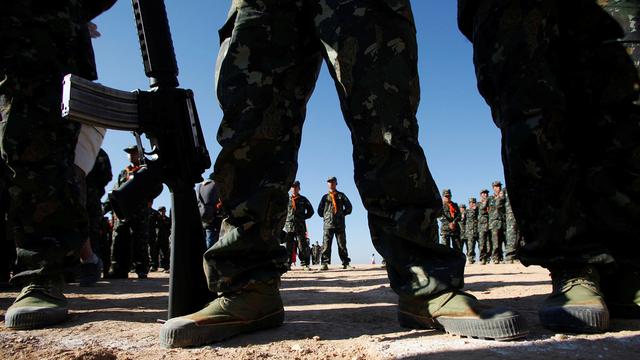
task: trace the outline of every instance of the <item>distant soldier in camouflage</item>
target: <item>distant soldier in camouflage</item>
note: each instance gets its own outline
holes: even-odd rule
[[[475,197],[471,197],[469,200],[469,205],[465,212],[465,225],[464,229],[467,252],[467,261],[471,264],[475,263],[476,254],[475,249],[478,244],[479,236],[479,225],[478,218],[479,210],[477,205],[477,201]]]
[[[108,277],[114,279],[124,279],[128,278],[128,274],[133,265],[134,270],[140,279],[146,279],[148,275],[150,265],[149,242],[149,212],[150,204],[147,199],[141,199],[134,209],[129,210],[132,215],[130,219],[120,219],[114,216],[115,220],[112,243],[112,263],[110,272]],[[128,154],[130,164],[120,172],[116,183],[114,189],[122,187],[129,178],[135,175],[141,168],[139,157],[139,152],[137,146],[131,146],[123,150]]]
[[[22,271],[13,277],[12,282],[23,286],[21,293],[5,314],[5,325],[16,330],[43,327],[65,320],[68,313],[67,302],[62,292],[64,270],[78,261],[79,252],[89,235],[85,199],[86,195],[85,182],[86,171],[75,164],[75,152],[81,125],[60,119],[60,105],[62,94],[61,84],[64,74],[71,73],[90,79],[97,78],[88,22],[113,5],[114,0],[90,1],[69,0],[65,1],[3,1],[0,10],[0,152],[11,172],[9,183],[10,202],[8,214],[9,237],[16,240],[18,265]]]
[[[459,5],[459,24],[463,33],[473,42],[478,88],[492,109],[493,120],[502,132],[502,154],[511,203],[525,242],[518,255],[524,265],[542,265],[550,270],[553,288],[539,312],[542,325],[557,331],[587,333],[607,330],[610,316],[640,317],[640,147],[640,2],[636,0],[586,0],[564,1],[502,0],[460,0]]]
[[[466,236],[465,227],[466,229],[466,206],[464,203],[459,205],[460,213],[460,220],[458,225],[460,230],[460,248],[462,252],[466,254],[465,251],[465,244],[467,243]]]
[[[451,200],[451,191],[448,189],[444,189],[442,194],[443,196],[443,211],[441,219],[440,217],[441,223],[441,230],[440,228],[442,242],[445,246],[453,248],[456,252],[462,252],[460,237],[461,233],[460,221],[461,219],[461,211],[457,204]]]
[[[506,226],[505,249],[505,262],[511,264],[515,263],[517,253],[522,243],[522,237],[517,224],[507,192],[506,187],[503,191],[505,199],[505,218]]]
[[[503,257],[503,247],[505,239],[506,223],[505,202],[505,198],[502,192],[502,184],[499,180],[492,183],[493,194],[489,198],[488,202],[489,220],[489,226],[491,233],[491,240],[493,251],[491,255],[492,261],[496,264],[502,263]]]
[[[153,228],[155,229],[157,240],[157,253],[152,256],[159,256],[159,267],[162,267],[164,272],[168,273],[170,269],[170,239],[172,228],[172,222],[171,218],[167,214],[166,206],[160,206],[157,212],[157,216],[154,220]]]
[[[306,197],[300,194],[300,181],[295,181],[291,187],[291,192],[290,201],[288,207],[284,230],[286,232],[287,244],[294,242],[299,250],[300,265],[307,270],[310,270],[309,266],[310,262],[310,257],[308,240],[306,236],[307,231],[306,220],[310,218],[314,215],[314,211],[312,205]],[[294,247],[288,247],[289,255]],[[290,260],[289,266],[292,264]]]
[[[323,227],[322,264],[321,270],[327,270],[328,266],[331,262],[332,244],[334,235],[338,246],[339,257],[342,263],[342,267],[346,269],[350,267],[350,259],[348,255],[346,235],[346,228],[345,217],[352,213],[352,205],[347,196],[336,189],[337,181],[336,177],[330,177],[327,181],[329,192],[323,196],[318,206],[318,215],[323,217]]]
[[[479,257],[481,264],[485,265],[490,261],[493,249],[491,238],[491,231],[489,225],[489,190],[483,189],[480,193],[480,202],[477,203],[478,211],[478,225],[479,247],[480,254]]]
[[[159,265],[159,252],[157,234],[157,222],[159,218],[159,212],[149,205],[148,209],[148,213],[149,217],[148,221],[149,225],[148,238],[148,242],[150,258],[150,266],[149,270],[152,272],[158,271]]]
[[[165,346],[186,346],[215,341],[244,332],[282,325],[284,313],[278,287],[280,275],[286,270],[286,255],[279,244],[278,236],[286,217],[288,188],[295,178],[298,152],[307,102],[314,88],[323,60],[327,62],[338,92],[345,119],[351,132],[356,184],[367,212],[372,241],[376,249],[385,260],[391,286],[399,296],[398,316],[403,326],[428,328],[441,327],[450,332],[477,336],[487,323],[495,324],[486,336],[499,339],[523,336],[526,331],[518,314],[481,308],[473,297],[458,290],[463,286],[464,256],[437,243],[437,219],[442,211],[442,203],[419,143],[416,113],[419,101],[416,34],[409,0],[332,0],[262,1],[234,0],[227,22],[220,31],[222,42],[218,64],[217,93],[224,115],[217,135],[222,148],[215,165],[215,179],[220,187],[220,196],[229,216],[223,223],[221,241],[205,253],[209,287],[220,296],[198,313],[168,320],[161,329],[161,343]]]

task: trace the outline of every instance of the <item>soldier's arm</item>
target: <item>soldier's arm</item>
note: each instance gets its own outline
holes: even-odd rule
[[[321,199],[321,200],[318,207],[317,212],[320,217],[323,217],[325,208],[326,198],[327,195],[324,195]]]
[[[345,215],[347,215],[351,214],[352,210],[352,205],[349,200],[347,196],[344,193],[342,194],[343,198],[343,210]]]
[[[305,210],[304,218],[305,220],[311,218],[314,214],[314,210],[311,204],[307,198],[303,198],[304,200],[304,212]]]

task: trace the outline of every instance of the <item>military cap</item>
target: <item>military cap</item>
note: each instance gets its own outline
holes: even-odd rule
[[[490,190],[484,189],[483,188],[480,192],[480,194],[485,193],[487,193],[488,195],[489,191]]]
[[[164,206],[162,206],[158,208],[158,211],[166,211],[166,207]]]
[[[497,186],[502,187],[502,183],[499,181],[496,181],[492,182],[492,187],[493,187]]]
[[[466,205],[464,204],[460,204],[459,207],[461,208],[465,208],[466,210]]]
[[[470,197],[469,200],[470,203],[476,203],[477,201],[475,197]]]
[[[331,178],[330,176],[327,180],[327,182],[337,182],[337,178],[333,176]]]
[[[442,196],[447,197],[445,196],[449,196],[450,198],[451,194],[451,190],[449,189],[444,189],[442,193]]]
[[[299,188],[300,186],[300,182],[296,180],[296,182],[295,180],[292,184],[292,187],[296,187]]]
[[[132,145],[128,147],[123,149],[123,151],[129,154],[136,152],[138,152],[138,147],[136,145]]]

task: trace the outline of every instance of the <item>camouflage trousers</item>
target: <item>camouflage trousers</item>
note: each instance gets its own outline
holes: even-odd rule
[[[449,233],[442,233],[441,236],[443,245],[444,245],[451,248],[455,251],[460,252],[462,252],[462,241],[460,235],[456,233],[452,233],[448,232]]]
[[[323,59],[328,65],[336,86],[345,120],[351,132],[356,183],[367,212],[372,241],[376,249],[386,261],[391,286],[397,293],[411,295],[427,295],[463,286],[464,256],[437,243],[437,219],[442,210],[442,203],[418,141],[416,113],[419,100],[416,35],[408,0],[307,0],[291,1],[269,0],[234,1],[237,6],[228,23],[221,31],[223,42],[218,62],[217,93],[224,115],[217,136],[222,148],[215,165],[215,178],[228,218],[223,222],[220,241],[205,253],[207,277],[211,291],[233,291],[252,281],[277,277],[286,269],[286,256],[278,241],[278,233],[284,224],[288,201],[287,191],[297,172],[297,157],[307,102],[313,90]]]
[[[8,189],[10,200],[7,218],[8,238],[16,241],[17,266],[22,270],[11,281],[18,283],[30,283],[51,280],[60,280],[63,272],[77,262],[80,249],[88,236],[86,204],[85,174],[74,163],[75,151],[79,130],[79,124],[62,121],[60,115],[61,85],[62,75],[57,76],[55,71],[45,74],[48,68],[28,75],[17,73],[4,73],[0,69],[0,152],[10,171]]]
[[[491,232],[488,228],[485,230],[479,230],[479,253],[480,251],[479,258],[480,262],[488,262],[491,258],[493,252],[493,248]]]
[[[348,255],[346,232],[345,228],[323,228],[323,240],[321,260],[321,264],[331,264],[333,238],[335,237],[338,248],[338,252],[342,265],[349,265],[351,261]]]
[[[506,261],[512,261],[516,259],[518,251],[522,244],[522,239],[521,234],[516,223],[515,224],[515,219],[507,217],[507,226],[505,240],[505,252],[504,256]]]
[[[640,5],[637,0],[611,1],[582,0],[578,1],[489,0],[482,2],[473,22],[474,60],[480,91],[491,107],[494,120],[502,134],[502,155],[512,208],[526,242],[519,255],[524,264],[538,264],[549,268],[598,264],[603,268],[615,269],[612,265],[640,267],[640,139],[639,75],[640,47],[638,36]]]
[[[111,270],[115,273],[121,275],[127,274],[133,268],[137,274],[148,274],[150,262],[149,243],[149,225],[147,211],[145,208],[139,210],[140,216],[134,217],[127,221],[123,221],[119,219],[115,221],[112,241]]]
[[[286,232],[285,239],[286,237],[287,251],[289,255],[289,260],[291,264],[292,254],[295,248],[297,248],[300,265],[303,266],[310,265],[309,241],[306,236],[306,231],[295,231],[291,232]]]
[[[503,247],[505,243],[505,232],[503,228],[497,228],[499,229],[493,228],[495,229],[491,229],[491,244],[492,251],[490,255],[492,260],[495,262],[499,262],[503,260]]]
[[[468,237],[463,240],[465,246],[467,250],[466,252],[467,260],[473,263],[474,262],[476,261],[476,254],[475,249],[476,247],[479,243],[479,239],[476,235],[472,237]]]

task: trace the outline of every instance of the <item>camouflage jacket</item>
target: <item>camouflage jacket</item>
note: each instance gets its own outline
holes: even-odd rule
[[[449,206],[443,203],[443,214],[441,218],[440,217],[441,223],[441,234],[460,234],[460,228],[459,224],[461,219],[461,213],[457,203],[451,202],[452,206],[453,204],[454,212],[452,216]],[[455,229],[451,230],[449,227],[450,222],[455,224]]]
[[[314,210],[310,202],[305,196],[299,195],[299,198],[295,202],[295,209],[293,206],[294,200],[290,195],[287,214],[284,230],[289,233],[294,232],[298,233],[301,232],[306,232],[306,226],[305,221],[314,215]]]
[[[478,231],[480,232],[489,230],[489,201],[488,198],[486,202],[481,200],[477,202],[478,216]]]
[[[332,199],[329,194],[325,194],[320,201],[317,211],[319,216],[323,217],[324,221],[324,229],[345,229],[345,216],[351,214],[352,210],[352,205],[346,195],[342,192],[336,191],[335,195],[337,208],[334,212],[334,207]]]
[[[3,1],[0,14],[0,79],[2,73],[17,74],[24,79],[28,76],[47,76],[48,79],[39,78],[40,81],[61,81],[63,74],[72,73],[94,81],[97,77],[94,55],[87,23],[113,5],[116,0],[60,0],[58,1]],[[53,69],[57,69],[57,73],[42,74],[38,69]],[[50,44],[50,46],[33,46],[37,44]]]
[[[469,208],[465,210],[466,218],[466,223],[464,228],[465,238],[469,240],[473,239],[478,237],[479,223],[478,218],[479,210],[477,206],[475,209]]]
[[[490,229],[505,229],[505,196],[499,196],[493,195],[489,197],[488,205],[489,209],[489,225]]]

